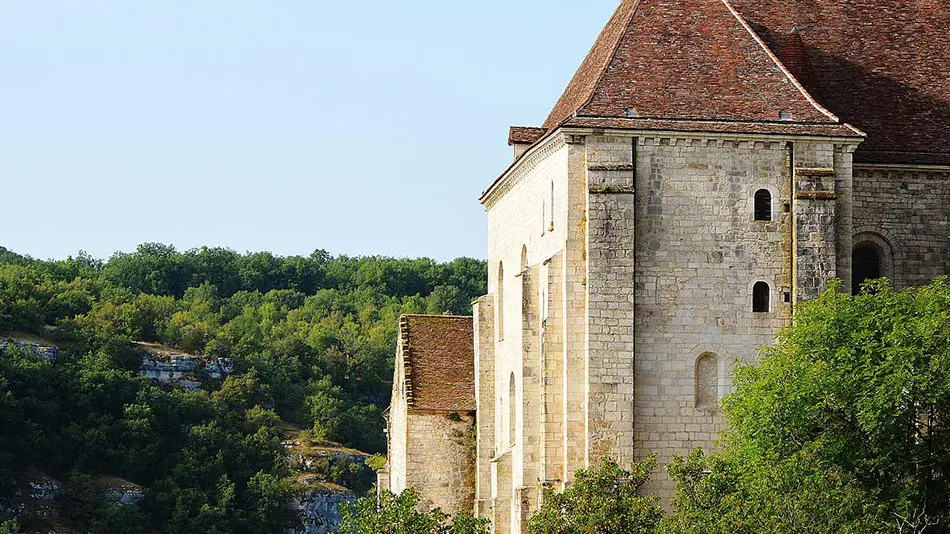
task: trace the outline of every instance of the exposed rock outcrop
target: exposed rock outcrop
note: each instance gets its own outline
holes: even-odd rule
[[[146,351],[146,355],[142,357],[138,375],[146,377],[158,382],[169,384],[178,384],[187,390],[195,390],[200,387],[202,379],[211,379],[215,380],[223,378],[234,373],[234,361],[229,358],[208,359],[198,356],[174,352],[152,345],[140,344]]]
[[[309,484],[305,475],[302,480],[305,486],[310,485],[310,489],[304,492],[301,497],[295,499],[290,505],[301,514],[302,522],[302,527],[297,529],[288,529],[284,534],[327,534],[336,530],[342,521],[341,510],[343,503],[353,503],[357,498],[355,494],[345,488],[317,482]]]
[[[358,450],[346,448],[339,444],[314,438],[310,433],[288,426],[282,434],[283,443],[294,469],[301,473],[298,480],[304,489],[303,493],[290,504],[300,513],[303,523],[302,529],[288,529],[285,534],[324,534],[335,531],[342,519],[341,508],[343,504],[353,502],[372,485],[374,477],[372,470],[366,466],[367,454]]]
[[[46,345],[42,343],[17,339],[0,339],[0,353],[4,352],[10,348],[29,351],[43,359],[55,362],[59,355],[59,348],[54,346]]]

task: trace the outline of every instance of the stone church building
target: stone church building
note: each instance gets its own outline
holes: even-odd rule
[[[673,488],[661,465],[699,446],[711,449],[722,423],[718,400],[729,391],[733,361],[750,361],[790,322],[796,305],[819,294],[833,278],[857,288],[863,280],[885,276],[897,287],[926,283],[950,270],[950,5],[940,0],[623,0],[541,127],[512,127],[509,136],[515,160],[480,197],[488,215],[489,294],[475,302],[471,323],[472,348],[472,382],[465,403],[440,405],[439,425],[395,420],[404,398],[394,394],[390,428],[390,478],[380,484],[398,491],[411,486],[449,511],[468,509],[491,520],[497,533],[521,532],[548,489],[569,486],[574,472],[608,456],[625,464],[658,451],[661,467],[650,490],[668,498]],[[411,366],[409,371],[397,365],[395,390],[411,388],[414,396],[458,376],[456,367]],[[447,454],[446,429],[467,422],[474,413],[474,441]],[[428,461],[406,461],[403,451],[419,435],[428,435],[416,445]],[[414,486],[422,471],[446,475]],[[461,337],[447,326],[434,340]],[[455,492],[454,502],[425,495]]]

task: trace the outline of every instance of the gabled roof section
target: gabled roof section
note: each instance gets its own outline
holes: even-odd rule
[[[418,315],[403,315],[400,320],[400,339],[403,361],[396,363],[404,365],[409,408],[417,410],[448,411],[475,411],[474,341],[472,317]]]
[[[577,112],[591,96],[600,77],[609,64],[620,40],[638,4],[638,0],[624,0],[612,16],[559,99],[543,126],[547,129],[554,129],[562,122]]]
[[[791,113],[783,122],[814,123],[838,123],[837,118],[817,103],[789,72],[726,0],[623,0],[544,124],[549,130],[574,117],[677,119],[714,121],[779,122],[781,112]]]
[[[798,78],[811,93],[843,120],[867,132],[868,137],[855,154],[855,162],[950,165],[950,146],[947,133],[950,129],[950,4],[943,0],[763,0],[730,0],[736,9],[773,51],[780,53],[787,49],[790,39],[801,40],[802,53],[813,76]],[[791,67],[794,58],[782,56],[782,62]]]

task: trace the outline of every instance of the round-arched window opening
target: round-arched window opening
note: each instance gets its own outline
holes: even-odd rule
[[[753,288],[752,311],[758,313],[768,313],[770,310],[770,288],[768,284],[760,281],[755,284]]]
[[[707,352],[699,356],[695,365],[695,407],[699,409],[705,409],[716,408],[718,405],[718,358],[715,353]]]
[[[882,277],[882,265],[881,256],[877,249],[869,244],[865,244],[860,246],[854,250],[852,261],[852,294],[856,295],[860,293],[862,285],[867,281],[877,279]]]

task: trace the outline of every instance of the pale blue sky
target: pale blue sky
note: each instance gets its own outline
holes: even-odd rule
[[[524,0],[364,2],[209,0],[0,0],[0,245],[41,258],[60,258],[82,249],[102,258],[150,240],[173,244],[183,250],[203,244],[301,255],[321,247],[335,254],[426,256],[444,260],[463,255],[486,256],[486,218],[476,197],[511,160],[506,127],[541,123],[619,0],[552,1]]]

